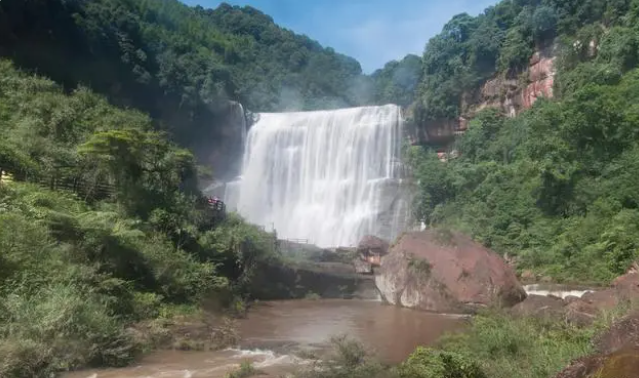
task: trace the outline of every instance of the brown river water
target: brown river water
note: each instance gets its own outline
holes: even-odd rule
[[[242,340],[237,348],[214,352],[156,352],[131,367],[122,369],[106,369],[71,373],[63,377],[70,378],[222,378],[245,360],[252,361],[254,367],[269,375],[276,376],[285,374],[310,362],[296,356],[299,352],[322,348],[332,336],[345,335],[360,341],[383,361],[393,364],[402,361],[419,345],[432,345],[444,333],[462,329],[465,318],[455,315],[433,314],[390,306],[376,301],[354,300],[296,300],[285,301],[262,302],[253,306],[247,318],[241,320],[239,324]]]

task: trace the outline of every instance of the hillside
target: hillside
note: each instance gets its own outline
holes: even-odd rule
[[[223,219],[211,211],[197,188],[197,172],[194,155],[168,141],[163,134],[153,131],[151,119],[138,112],[118,109],[86,88],[80,88],[68,95],[52,81],[18,71],[8,61],[0,60],[0,169],[14,176],[2,175],[0,182],[0,377],[52,377],[52,372],[99,365],[122,366],[144,351],[174,341],[169,329],[178,315],[197,319],[201,300],[205,297],[224,306],[242,303],[235,300],[249,294],[253,264],[275,258],[275,237],[233,216]]]
[[[557,280],[604,283],[624,272],[639,255],[639,203],[635,194],[637,186],[634,173],[639,156],[639,107],[639,70],[639,2],[627,0],[559,1],[512,1],[506,0],[477,17],[457,16],[445,26],[443,32],[428,42],[424,55],[424,73],[413,109],[414,123],[428,135],[444,135],[441,139],[426,138],[427,147],[413,147],[409,156],[421,185],[415,215],[429,224],[462,230],[496,250],[511,256],[526,275],[549,276]],[[446,164],[442,164],[432,149],[452,151]],[[462,137],[450,138],[462,130],[467,130]]]
[[[240,101],[250,111],[273,111],[330,108],[357,105],[365,102],[367,79],[363,76],[358,62],[321,45],[305,36],[297,35],[276,25],[270,17],[251,7],[233,7],[224,3],[214,10],[190,8],[176,0],[27,0],[23,1],[1,1],[0,6],[0,56],[11,58],[19,67],[43,74],[62,84],[70,92],[80,83],[107,97],[113,104],[137,109],[150,115],[156,128],[169,132],[175,142],[193,149],[200,160],[222,171],[235,157],[234,152],[228,148],[229,135],[234,132],[227,127],[228,100]],[[222,150],[221,154],[211,157],[207,154],[212,150]]]

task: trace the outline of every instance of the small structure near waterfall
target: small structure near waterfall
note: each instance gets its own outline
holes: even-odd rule
[[[380,266],[382,257],[387,254],[389,247],[389,243],[382,239],[375,236],[367,235],[359,242],[357,249],[358,256],[353,263],[357,272],[361,274],[371,274],[374,272],[374,268]]]
[[[226,206],[223,201],[216,197],[210,198],[212,197],[206,197],[206,203],[210,216],[213,225],[219,221],[225,219],[226,215]]]

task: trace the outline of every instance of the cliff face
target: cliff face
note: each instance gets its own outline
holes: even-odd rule
[[[445,119],[429,121],[410,125],[408,131],[411,144],[426,144],[445,145],[451,142],[456,136],[464,133],[468,126],[468,121],[474,117],[479,111],[489,108],[494,108],[498,109],[508,116],[513,117],[525,110],[531,108],[540,97],[553,98],[554,79],[556,71],[554,63],[556,58],[555,44],[546,48],[537,50],[530,59],[528,67],[519,79],[507,78],[501,75],[487,81],[481,88],[475,96],[467,95],[462,99],[464,114],[457,119]]]
[[[554,77],[556,72],[554,65],[556,55],[553,46],[545,49],[536,51],[531,58],[527,69],[522,76],[526,81],[509,78],[497,77],[486,82],[481,89],[479,99],[476,105],[470,105],[467,112],[469,117],[481,110],[488,108],[496,108],[512,118],[524,110],[531,108],[540,97],[553,98]]]

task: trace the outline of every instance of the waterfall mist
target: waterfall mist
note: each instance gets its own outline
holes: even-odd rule
[[[323,247],[349,246],[356,244],[363,235],[372,234],[392,240],[405,226],[407,217],[407,200],[401,178],[400,154],[402,125],[400,107],[393,105],[387,105],[323,111],[284,113],[262,113],[247,135],[241,176],[238,181],[227,184],[225,199],[229,208],[234,208],[251,222],[270,228],[274,227],[280,238],[304,239]]]

